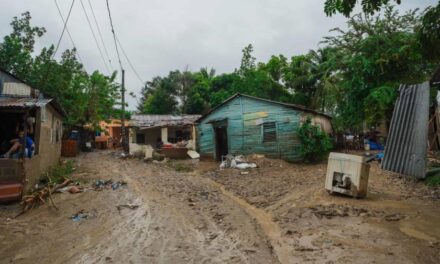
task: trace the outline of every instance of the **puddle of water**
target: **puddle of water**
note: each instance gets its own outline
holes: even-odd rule
[[[424,215],[422,219],[418,217],[401,223],[399,227],[400,231],[409,236],[417,239],[431,241],[435,241],[440,240],[440,217],[429,215]]]

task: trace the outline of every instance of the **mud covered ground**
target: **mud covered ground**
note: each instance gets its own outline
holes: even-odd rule
[[[260,168],[249,170],[248,174],[242,175],[241,171],[233,169],[219,170],[206,168],[204,174],[222,185],[226,190],[243,199],[249,204],[270,216],[279,228],[280,235],[276,239],[280,246],[279,251],[282,255],[287,249],[288,262],[294,263],[440,263],[440,209],[439,190],[428,187],[421,182],[415,182],[393,173],[382,171],[377,163],[371,163],[368,196],[364,199],[355,199],[348,197],[328,194],[323,188],[327,164],[310,165],[298,164],[291,164],[281,161],[262,158],[252,160],[258,164]]]
[[[95,152],[81,155],[74,159],[76,169],[72,178],[87,187],[98,179],[128,182],[126,186],[116,190],[108,189],[96,191],[90,189],[78,194],[62,193],[52,196],[59,210],[44,204],[17,218],[13,218],[20,210],[18,205],[0,205],[0,263],[308,263],[438,263],[440,259],[440,201],[436,199],[437,193],[420,183],[413,183],[390,173],[383,172],[372,164],[368,198],[360,200],[339,196],[330,196],[323,189],[326,165],[300,165],[262,158],[254,160],[260,166],[243,176],[239,170],[232,169],[218,170],[218,163],[208,162],[175,161],[164,164],[145,163],[136,159],[121,160],[113,152]],[[88,217],[75,222],[69,218],[82,210]],[[134,210],[122,206],[135,205]]]

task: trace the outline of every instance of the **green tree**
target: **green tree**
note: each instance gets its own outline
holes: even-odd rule
[[[390,120],[399,84],[404,83],[415,83],[427,80],[433,69],[433,64],[427,62],[424,58],[420,43],[417,38],[416,29],[421,18],[416,11],[411,11],[401,16],[392,6],[386,6],[383,14],[372,17],[361,14],[355,15],[347,21],[348,30],[335,29],[336,36],[326,37],[324,41],[332,50],[333,54],[329,57],[333,60],[330,64],[334,73],[340,75],[340,80],[337,84],[340,88],[334,91],[338,92],[335,110],[336,121],[344,128],[349,128],[353,130],[361,130],[364,121],[373,124],[383,121],[387,122]]]
[[[330,16],[336,13],[340,13],[347,17],[349,17],[351,13],[355,7],[358,1],[356,0],[326,0],[324,4],[324,10],[326,15]],[[390,0],[363,0],[359,1],[361,5],[363,12],[367,14],[371,15],[378,11],[384,6],[391,2]],[[402,0],[393,0],[395,3],[400,4]]]
[[[142,113],[147,114],[175,114],[179,113],[178,108],[178,103],[176,97],[177,92],[175,84],[171,78],[167,77],[163,78],[159,77],[155,77],[152,82],[149,82],[148,84],[151,90],[150,95],[146,99],[143,105]]]
[[[111,115],[114,111],[116,102],[119,97],[118,85],[114,82],[115,74],[108,77],[96,71],[90,76],[86,73],[82,65],[77,61],[75,49],[62,51],[61,58],[59,61],[53,59],[55,50],[54,45],[42,48],[38,55],[33,55],[37,52],[33,49],[38,38],[42,37],[46,30],[41,27],[36,27],[31,25],[31,16],[29,12],[24,12],[21,18],[14,17],[11,23],[12,31],[9,35],[5,36],[2,42],[0,42],[0,67],[16,75],[28,83],[35,88],[39,89],[45,94],[58,100],[66,111],[68,116],[65,121],[67,125],[91,123],[95,125],[106,116]]]

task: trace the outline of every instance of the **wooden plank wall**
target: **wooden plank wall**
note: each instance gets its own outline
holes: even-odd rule
[[[284,106],[251,98],[239,96],[217,109],[212,113],[203,119],[198,126],[198,148],[201,155],[215,157],[215,139],[212,122],[216,120],[227,118],[228,145],[229,153],[234,155],[241,154],[263,154],[269,157],[280,158],[290,161],[294,161],[299,160],[299,149],[300,143],[297,137],[297,129],[300,123],[300,116],[301,112]],[[262,124],[266,122],[275,122],[276,126],[277,134],[276,140],[272,142],[263,142]]]

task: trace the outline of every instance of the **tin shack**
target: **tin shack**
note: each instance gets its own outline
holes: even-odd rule
[[[320,125],[322,129],[328,133],[332,133],[331,117],[327,115],[307,108],[303,106],[273,101],[242,94],[236,94],[231,97],[202,117],[197,120],[197,134],[198,150],[202,158],[208,158],[220,160],[222,156],[229,154],[235,155],[242,154],[263,154],[269,157],[276,158],[280,158],[290,161],[295,161],[300,159],[299,152],[300,143],[297,137],[297,130],[301,123],[305,118],[310,117],[314,124]]]

